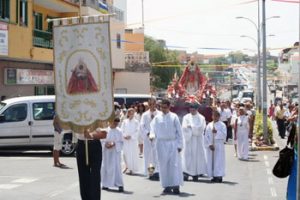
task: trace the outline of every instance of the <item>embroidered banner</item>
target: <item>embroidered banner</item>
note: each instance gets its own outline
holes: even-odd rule
[[[101,126],[103,122],[109,120],[113,115],[112,71],[111,64],[111,50],[110,41],[109,18],[97,17],[84,17],[79,25],[79,18],[54,20],[54,53],[55,75],[56,97],[56,112],[63,126],[69,128],[77,133],[83,133],[85,129],[95,130],[96,128]]]

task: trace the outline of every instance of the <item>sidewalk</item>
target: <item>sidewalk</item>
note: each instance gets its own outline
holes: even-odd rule
[[[273,138],[275,142],[276,143],[271,146],[256,146],[255,141],[255,139],[253,139],[250,149],[250,151],[277,151],[285,147],[287,140],[287,136],[285,139],[281,139],[278,134],[277,126],[275,121],[272,121],[273,133]]]

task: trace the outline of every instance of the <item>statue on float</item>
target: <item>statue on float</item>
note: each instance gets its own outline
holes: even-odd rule
[[[215,97],[216,93],[214,89],[211,85],[208,84],[208,80],[206,76],[202,74],[200,69],[198,65],[192,60],[190,61],[189,61],[183,72],[182,76],[178,80],[176,72],[173,79],[167,90],[168,96],[170,98],[174,100],[174,101],[178,101],[180,100],[184,102],[188,102],[192,99],[196,100],[196,101],[201,103],[201,101],[205,98],[210,98]]]

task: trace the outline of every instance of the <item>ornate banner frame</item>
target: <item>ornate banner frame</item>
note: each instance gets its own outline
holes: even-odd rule
[[[90,16],[86,17],[78,17],[59,19],[53,19],[54,56],[54,60],[56,99],[56,112],[64,129],[70,129],[77,133],[82,133],[88,129],[92,131],[99,127],[103,127],[105,123],[114,117],[113,82],[112,76],[111,55],[110,22],[109,16]]]

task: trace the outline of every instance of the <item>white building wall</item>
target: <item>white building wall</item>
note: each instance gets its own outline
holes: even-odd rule
[[[110,25],[111,48],[112,60],[112,68],[115,69],[125,69],[125,65],[124,44],[125,43],[121,41],[124,40],[125,31],[125,27],[124,22],[111,18]],[[84,16],[97,15],[101,15],[102,13],[94,8],[82,6],[81,11],[81,15]],[[117,47],[117,35],[120,34],[120,48]]]
[[[120,93],[137,94],[150,94],[150,73],[148,72],[117,72],[115,73],[114,82],[114,89],[116,93]]]

